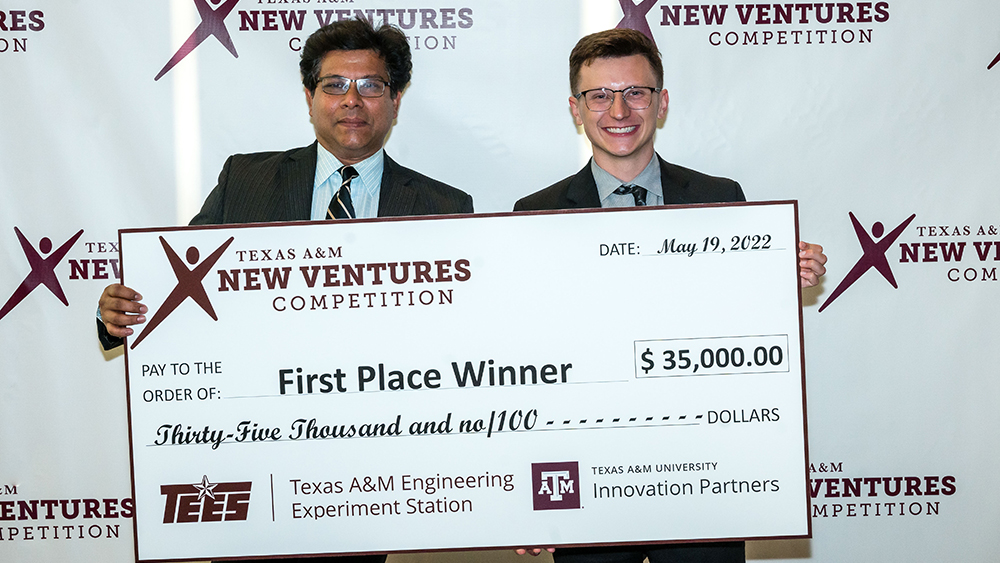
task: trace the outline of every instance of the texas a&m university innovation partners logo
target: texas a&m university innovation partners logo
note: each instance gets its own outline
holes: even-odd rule
[[[166,497],[163,520],[163,524],[202,522],[243,521],[247,520],[252,482],[227,482],[213,483],[204,475],[200,483],[160,485],[160,494]]]
[[[581,508],[579,486],[579,475],[578,462],[532,463],[532,480],[533,506],[534,510],[570,509]]]

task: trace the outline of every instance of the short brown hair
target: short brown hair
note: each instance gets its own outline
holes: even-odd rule
[[[657,81],[656,88],[663,88],[663,66],[659,51],[653,41],[641,32],[630,29],[620,29],[616,28],[591,34],[584,37],[577,43],[570,55],[570,80],[571,90],[576,93],[580,70],[582,66],[589,64],[598,58],[616,58],[641,55],[647,59],[651,66]]]

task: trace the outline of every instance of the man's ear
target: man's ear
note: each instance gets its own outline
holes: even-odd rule
[[[401,100],[403,93],[402,91],[399,91],[394,98],[390,97],[392,101],[394,109],[394,116],[393,114],[394,121],[398,116],[399,109],[401,102]]]
[[[312,92],[310,92],[308,88],[304,88],[306,98],[306,102],[308,107],[310,119],[312,118],[312,106],[313,96]]]
[[[657,113],[657,120],[663,120],[666,115],[669,103],[669,96],[668,92],[665,88],[660,91],[660,98],[659,105]]]
[[[577,98],[573,96],[570,96],[568,102],[569,100],[570,109],[575,121],[576,125],[581,126],[583,125],[583,122],[579,112],[580,110],[579,105],[578,107],[579,102]]]

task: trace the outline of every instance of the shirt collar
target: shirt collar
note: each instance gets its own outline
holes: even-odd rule
[[[381,178],[384,165],[384,149],[380,149],[375,153],[362,161],[352,165],[359,175],[351,184],[352,193],[363,191],[372,195],[377,194],[381,184]],[[314,181],[314,190],[332,178],[339,187],[341,180],[339,169],[344,165],[335,156],[324,148],[321,144],[317,142],[317,156],[316,171]]]
[[[649,163],[639,175],[630,182],[624,182],[601,168],[592,157],[590,161],[591,170],[595,180],[600,200],[604,200],[623,184],[640,186],[646,189],[649,193],[654,194],[662,200],[662,190],[659,160],[654,153]]]

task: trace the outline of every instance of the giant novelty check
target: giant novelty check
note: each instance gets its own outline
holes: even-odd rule
[[[795,202],[684,207],[186,228],[123,230],[119,236],[125,283],[143,293],[148,321],[125,343],[138,555],[140,561],[260,556],[806,536],[810,533],[806,479],[804,384]]]

